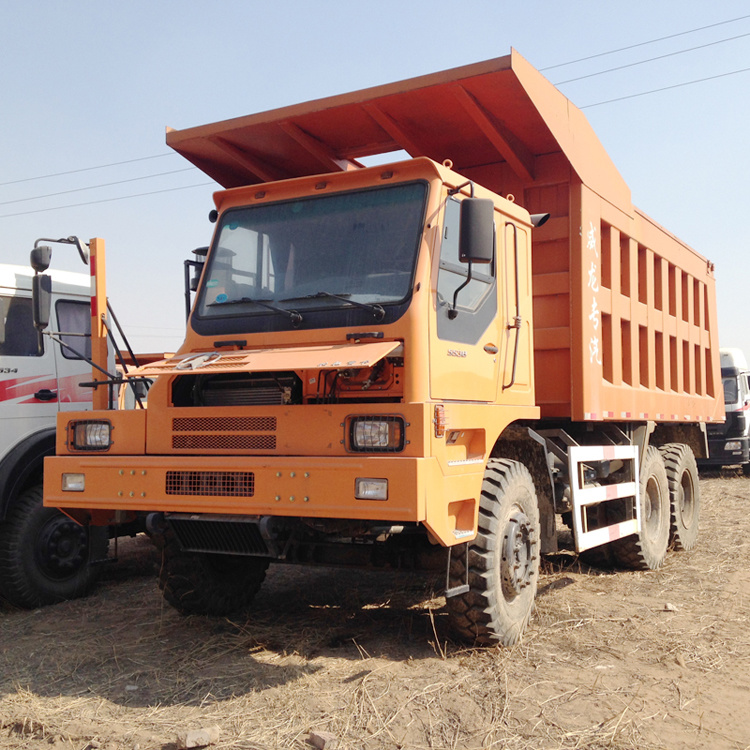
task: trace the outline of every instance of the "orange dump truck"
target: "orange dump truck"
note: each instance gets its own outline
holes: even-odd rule
[[[270,563],[445,565],[447,607],[457,634],[479,642],[513,643],[521,636],[532,612],[541,554],[557,550],[557,517],[568,523],[578,552],[594,550],[629,568],[658,569],[670,547],[688,549],[696,543],[700,502],[695,457],[706,457],[705,424],[723,419],[713,269],[710,263],[633,206],[628,188],[580,111],[514,51],[506,57],[390,85],[167,134],[168,144],[226,188],[215,194],[215,233],[205,256],[183,346],[172,359],[143,366],[138,375],[153,380],[146,409],[61,414],[56,456],[46,462],[45,501],[83,523],[110,524],[145,512],[164,557],[160,583],[166,599],[184,613],[226,613],[248,606]],[[366,168],[360,158],[402,150],[412,158]]]

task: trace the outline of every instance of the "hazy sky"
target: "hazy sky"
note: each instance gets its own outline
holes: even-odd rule
[[[233,0],[132,0],[128,2],[41,0],[0,5],[0,262],[26,263],[35,238],[60,236],[105,237],[107,246],[109,297],[136,350],[170,350],[179,346],[184,328],[183,261],[195,247],[209,243],[212,227],[207,218],[216,184],[165,146],[164,127],[184,128],[395,81],[505,55],[514,47],[583,111],[631,189],[634,204],[716,264],[721,345],[742,347],[750,357],[750,326],[746,321],[750,276],[744,258],[748,249],[740,220],[747,210],[750,152],[746,139],[750,110],[750,4],[739,0],[710,3],[685,0],[543,2],[539,0],[433,2],[330,0],[267,3]],[[59,246],[54,259],[55,267],[84,271],[73,250]]]

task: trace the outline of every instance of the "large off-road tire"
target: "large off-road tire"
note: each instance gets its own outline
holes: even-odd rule
[[[106,559],[109,540],[108,529],[101,527],[83,527],[54,508],[44,507],[42,503],[42,486],[38,485],[30,488],[16,498],[8,510],[5,520],[0,525],[0,596],[16,606],[32,608],[83,596],[90,590],[101,570],[101,565],[91,565],[89,561]]]
[[[671,511],[670,539],[673,547],[677,550],[690,551],[697,543],[700,506],[700,493],[697,464],[691,448],[685,444],[674,443],[664,445],[660,447],[666,470],[670,495]]]
[[[453,628],[461,638],[484,644],[513,645],[520,639],[531,616],[538,582],[540,545],[539,509],[533,481],[527,469],[519,462],[503,459],[490,459],[485,473],[480,500],[478,536],[468,546],[468,592],[448,598],[447,606]],[[449,584],[452,588],[467,583],[466,546],[462,545],[452,550]]]
[[[670,500],[667,474],[662,456],[656,447],[648,446],[640,474],[640,492],[641,526],[640,532],[611,543],[612,552],[617,564],[631,569],[650,570],[658,569],[663,564],[668,549],[670,529]]]
[[[171,531],[167,530],[160,544],[162,551],[162,563],[159,578],[159,585],[167,602],[184,615],[194,614],[223,616],[244,610],[251,602],[263,582],[269,563],[268,558],[260,557],[188,552],[183,550],[177,539]]]

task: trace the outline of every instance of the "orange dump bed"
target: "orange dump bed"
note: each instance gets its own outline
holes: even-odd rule
[[[628,188],[582,113],[514,50],[506,57],[383,86],[167,134],[167,143],[226,188],[359,167],[362,157],[399,150],[440,161],[451,159],[454,170],[503,196],[511,195],[531,213],[550,212],[553,218],[534,233],[533,266],[536,396],[543,417],[570,417],[576,420],[628,420],[707,421],[723,419],[714,280],[710,263],[633,206]]]

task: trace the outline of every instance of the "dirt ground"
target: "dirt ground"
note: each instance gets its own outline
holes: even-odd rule
[[[162,601],[155,582],[156,558],[147,539],[130,540],[91,597],[35,611],[0,610],[0,748],[42,750],[175,750],[183,744],[177,737],[191,730],[217,728],[218,738],[211,747],[244,749],[311,748],[311,739],[327,739],[326,750],[392,748],[495,748],[509,750],[567,748],[749,748],[750,739],[750,480],[731,470],[702,477],[701,538],[695,551],[671,554],[658,572],[607,572],[588,568],[567,552],[545,561],[536,611],[523,643],[511,649],[473,649],[451,640],[438,582],[429,576],[273,566],[250,616],[241,620],[180,616]]]

